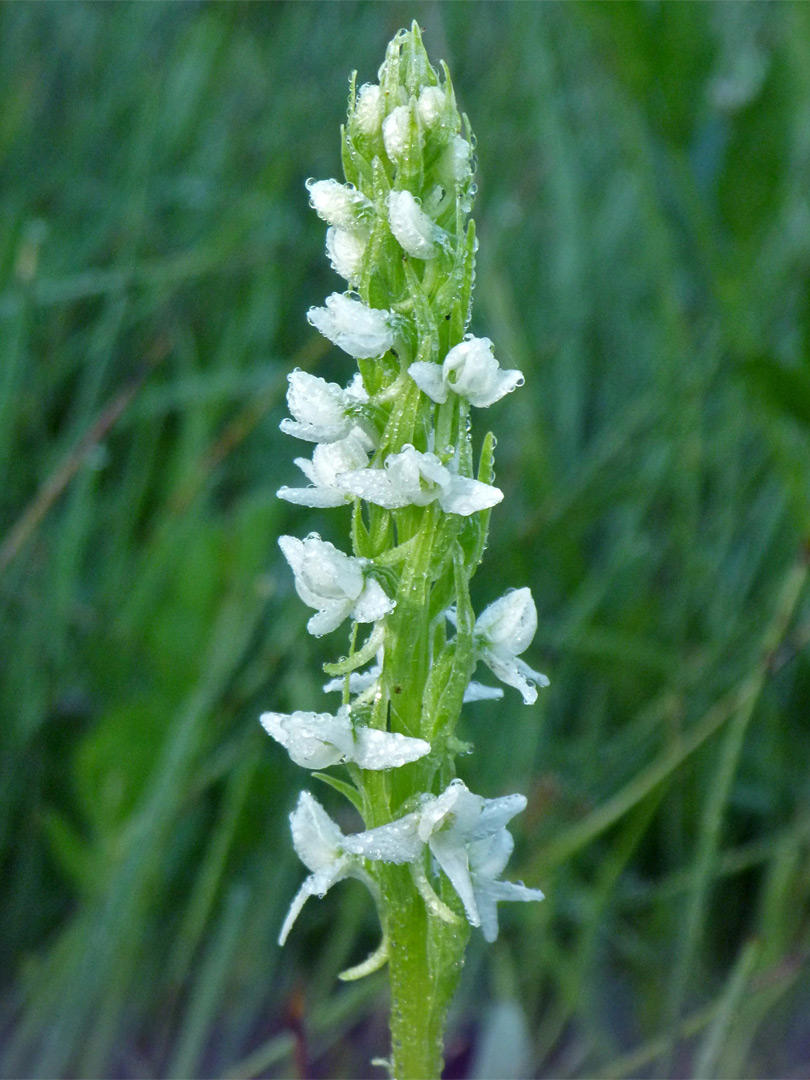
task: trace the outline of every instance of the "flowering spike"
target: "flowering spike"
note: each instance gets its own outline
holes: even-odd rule
[[[501,880],[514,843],[505,825],[527,805],[522,794],[490,799],[474,794],[455,775],[455,757],[470,750],[454,733],[464,703],[502,698],[504,691],[469,681],[479,660],[530,704],[548,680],[521,659],[537,628],[537,612],[529,588],[510,591],[475,617],[468,587],[485,549],[490,510],[504,499],[494,480],[492,434],[482,440],[477,475],[469,409],[489,407],[524,383],[522,371],[500,368],[492,341],[469,333],[477,240],[472,219],[474,156],[470,124],[459,112],[447,67],[432,68],[416,23],[390,41],[376,83],[350,81],[349,112],[339,145],[346,179],[307,180],[310,203],[326,226],[326,256],[351,291],[333,293],[306,314],[310,324],[359,365],[349,382],[333,383],[301,370],[290,374],[284,433],[313,444],[312,456],[294,459],[309,485],[278,489],[285,501],[351,516],[351,555],[315,534],[278,540],[302,601],[315,611],[306,626],[317,637],[351,621],[347,654],[323,667],[332,678],[323,689],[343,695],[337,712],[265,712],[260,719],[266,731],[305,769],[348,768],[348,780],[318,773],[363,815],[364,828],[346,835],[312,796],[303,792],[290,819],[295,850],[309,871],[284,920],[279,941],[283,943],[308,897],[321,896],[344,877],[360,878],[372,891],[382,924],[383,946],[343,976],[357,979],[388,960],[392,983],[392,1074],[404,1080],[441,1074],[437,1040],[457,981],[469,926],[479,927],[488,942],[498,936],[497,903],[542,900],[539,890]],[[448,639],[443,611],[457,629]],[[359,641],[358,626],[373,624]],[[396,770],[390,778],[372,774]]]

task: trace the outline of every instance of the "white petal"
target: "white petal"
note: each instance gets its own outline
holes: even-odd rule
[[[481,919],[481,928],[486,941],[492,944],[497,938],[498,934],[497,901],[541,901],[545,896],[540,890],[528,888],[522,884],[502,881],[493,881],[479,882],[473,875],[473,883]]]
[[[387,509],[394,509],[409,505],[410,501],[407,496],[403,496],[400,490],[392,483],[391,479],[384,470],[376,469],[367,469],[358,471],[352,471],[341,474],[339,479],[342,486],[354,495],[369,502]]]
[[[407,190],[389,192],[388,198],[389,224],[394,236],[405,252],[415,258],[422,259],[430,259],[438,253],[435,242],[437,235],[437,228],[431,219],[423,212],[412,193]]]
[[[455,135],[439,160],[436,167],[437,174],[446,185],[452,189],[456,184],[462,183],[468,179],[472,173],[471,154],[471,147],[469,142],[459,135]]]
[[[480,926],[480,917],[476,903],[470,873],[468,856],[466,846],[452,830],[434,833],[431,837],[429,843],[430,850],[455,889],[463,903],[468,920],[474,926]]]
[[[325,606],[309,619],[307,625],[308,632],[316,637],[320,637],[335,630],[352,612],[352,600],[336,600],[327,602]]]
[[[283,946],[295,922],[307,899],[315,893],[312,876],[310,876],[303,883],[296,894],[289,908],[278,937],[278,945]]]
[[[447,100],[445,92],[439,86],[425,86],[421,91],[417,103],[417,109],[420,120],[426,128],[432,128],[438,123],[447,107]]]
[[[482,700],[500,700],[503,696],[503,690],[499,688],[495,688],[484,685],[475,681],[471,681],[463,694],[463,704],[471,703]]]
[[[359,300],[334,292],[325,300],[325,307],[310,309],[307,314],[308,321],[326,337],[354,358],[379,358],[394,345],[394,336],[389,323],[389,311],[369,308]]]
[[[302,791],[296,807],[290,816],[290,823],[294,847],[299,857],[310,870],[316,871],[333,864],[340,854],[344,836],[338,825],[332,820],[319,802],[308,791]]]
[[[424,740],[365,727],[358,727],[355,733],[355,744],[353,759],[362,769],[377,770],[393,768],[418,760],[430,752],[430,744]]]
[[[361,560],[346,554],[327,541],[323,541],[317,534],[311,534],[304,540],[304,552],[299,573],[302,581],[313,594],[329,600],[357,599],[364,588],[364,580]]]
[[[416,361],[409,366],[408,373],[420,390],[436,403],[444,403],[448,396],[448,389],[443,377],[441,366],[430,362],[422,361]]]
[[[516,657],[505,657],[483,648],[480,655],[495,676],[507,685],[511,686],[520,692],[523,698],[524,704],[535,704],[538,694],[535,688],[519,670],[518,666],[519,662]]]
[[[332,489],[311,487],[303,488],[292,488],[284,485],[276,493],[277,497],[283,500],[295,504],[315,508],[333,508],[351,501],[351,497],[339,489]]]
[[[352,755],[354,740],[352,725],[345,710],[341,710],[336,717],[326,713],[297,711],[289,715],[269,712],[261,715],[260,721],[267,732],[287,749],[292,760],[303,767],[314,769],[321,769],[331,766]]]
[[[475,629],[476,637],[482,639],[493,652],[506,656],[518,656],[527,649],[537,631],[537,610],[529,588],[525,587],[520,589],[511,590],[487,607],[477,619]]]
[[[484,838],[471,842],[469,846],[470,867],[474,876],[482,880],[488,879],[493,880],[499,877],[505,868],[514,848],[514,840],[511,834],[506,828],[502,827]]]
[[[372,860],[401,864],[415,861],[420,855],[424,847],[418,835],[417,828],[418,814],[412,813],[391,823],[360,833],[345,837],[345,850]]]
[[[526,797],[521,794],[514,794],[494,799],[486,799],[480,815],[469,835],[470,841],[478,841],[502,831],[506,832],[504,826],[515,816],[526,808],[527,802]]]
[[[389,598],[378,581],[370,576],[366,581],[365,587],[353,608],[353,616],[356,621],[363,623],[376,622],[395,609],[396,604],[395,600]]]
[[[445,512],[465,516],[492,507],[503,500],[503,492],[498,488],[473,479],[454,475],[448,488],[439,494],[439,503]]]

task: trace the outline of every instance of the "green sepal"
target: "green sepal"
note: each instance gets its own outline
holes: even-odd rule
[[[406,189],[420,193],[424,187],[424,164],[421,140],[420,126],[415,106],[415,99],[408,102],[409,114],[408,134],[406,149],[399,162],[396,173],[396,185],[398,189]]]
[[[388,550],[393,542],[393,530],[391,512],[373,504],[369,504],[368,509],[370,526],[369,530],[370,542],[372,550],[372,558],[376,558],[379,554]]]
[[[431,742],[437,733],[447,735],[451,734],[460,715],[464,694],[476,665],[473,641],[475,618],[470,599],[465,565],[462,551],[458,545],[454,558],[454,573],[456,593],[456,636],[447,648],[447,653],[451,653],[451,664],[438,695],[436,704],[431,710],[431,727],[424,734]]]
[[[361,499],[357,498],[354,502],[351,523],[351,530],[353,551],[355,555],[364,558],[373,558],[371,539],[367,528],[363,520]]]
[[[340,793],[352,803],[362,816],[363,811],[363,803],[361,795],[353,785],[322,772],[312,772],[312,776],[320,780]]]
[[[408,379],[397,398],[391,412],[381,443],[381,451],[384,447],[386,454],[394,454],[400,452],[405,445],[414,443],[415,434],[420,406],[421,392],[414,382]]]
[[[337,977],[342,981],[355,981],[381,969],[388,962],[388,938],[384,935],[378,948],[368,956],[366,960],[339,973]]]
[[[370,187],[372,183],[372,168],[370,163],[356,148],[345,126],[341,124],[341,157],[344,174],[347,180],[361,190],[364,188],[364,184]]]

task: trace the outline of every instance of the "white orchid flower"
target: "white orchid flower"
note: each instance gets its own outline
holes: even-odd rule
[[[441,795],[424,797],[420,808],[391,823],[344,839],[345,850],[372,860],[396,863],[417,863],[426,845],[458,894],[470,925],[481,926],[487,940],[493,940],[497,934],[497,901],[502,900],[540,900],[544,895],[539,891],[497,880],[505,866],[514,843],[505,825],[526,806],[526,797],[518,794],[487,800],[472,793],[460,779],[452,781]]]
[[[328,224],[340,229],[354,229],[361,225],[373,212],[373,205],[369,199],[350,185],[341,183],[334,179],[317,181],[310,179],[305,182],[310,195],[310,201],[318,216]]]
[[[279,545],[294,574],[296,591],[305,604],[318,610],[307,624],[307,630],[317,638],[335,629],[349,616],[361,623],[377,622],[394,609],[396,602],[388,597],[377,580],[366,575],[367,560],[347,555],[313,532],[302,541],[291,536],[280,536]]]
[[[437,241],[441,235],[441,231],[423,210],[411,192],[407,190],[390,192],[387,199],[389,222],[392,233],[404,251],[412,257],[425,260],[432,258],[437,254]]]
[[[390,313],[386,310],[370,308],[360,300],[338,293],[334,293],[325,299],[325,307],[311,307],[307,314],[308,321],[327,338],[350,355],[358,359],[380,357],[394,345],[394,334],[390,322]]]
[[[293,843],[298,856],[312,873],[306,879],[291,903],[279,935],[279,944],[283,945],[306,900],[311,896],[323,897],[335,883],[349,877],[354,877],[363,881],[374,891],[374,884],[356,856],[346,853],[343,847],[344,835],[338,825],[332,820],[318,801],[308,792],[304,791],[300,795],[297,806],[290,816]]]
[[[533,704],[537,699],[537,691],[531,683],[543,687],[549,685],[549,679],[543,674],[535,671],[518,657],[531,643],[537,628],[537,611],[529,587],[510,591],[487,607],[475,621],[474,640],[476,654],[502,682],[519,690],[526,704]]]
[[[400,453],[387,457],[384,469],[368,469],[345,472],[338,480],[346,490],[370,502],[390,510],[411,505],[425,505],[436,500],[445,512],[466,516],[491,507],[502,501],[503,493],[498,488],[470,478],[460,476],[443,465],[435,454],[418,452],[413,446],[406,446]]]
[[[297,711],[292,714],[269,712],[262,714],[259,720],[267,732],[287,750],[292,760],[303,768],[322,769],[338,763],[354,762],[363,769],[376,770],[395,768],[417,760],[430,752],[430,744],[424,740],[362,726],[355,727],[351,718],[351,708],[343,705],[336,714]]]
[[[450,391],[467,398],[474,407],[488,407],[524,383],[524,376],[518,369],[502,370],[493,353],[493,345],[490,339],[468,335],[464,340],[449,350],[442,365],[421,361],[411,364],[408,370],[411,377],[420,389],[435,402],[444,404]]]
[[[312,484],[308,487],[298,488],[283,486],[276,492],[278,497],[295,504],[321,508],[334,507],[353,501],[353,496],[342,483],[340,478],[348,471],[364,470],[368,463],[368,456],[373,447],[369,439],[360,428],[355,428],[348,436],[335,442],[318,444],[314,449],[311,461],[304,458],[295,458],[294,463]]]
[[[360,373],[356,373],[346,389],[300,369],[296,369],[288,375],[287,404],[294,419],[283,419],[279,427],[284,433],[309,442],[324,443],[335,442],[348,436],[356,422],[348,413],[353,406],[366,403],[368,399]]]

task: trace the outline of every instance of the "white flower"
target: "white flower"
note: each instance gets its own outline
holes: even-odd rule
[[[304,458],[295,458],[294,462],[310,482],[311,486],[302,488],[281,487],[277,492],[278,497],[295,504],[321,508],[335,507],[353,501],[353,495],[341,484],[340,477],[350,470],[363,470],[367,467],[369,453],[372,448],[370,441],[360,428],[355,428],[345,438],[329,443],[315,445],[311,461]]]
[[[409,105],[398,105],[385,118],[382,123],[382,134],[386,153],[392,162],[397,163],[405,154],[408,148],[410,139],[411,114]]]
[[[394,768],[417,760],[430,752],[430,744],[424,740],[362,726],[355,727],[352,722],[350,706],[342,706],[335,717],[328,713],[297,711],[292,714],[269,712],[262,714],[259,720],[267,732],[286,749],[294,762],[306,768],[322,769],[341,762],[354,762],[363,769],[378,770]]]
[[[348,414],[348,410],[353,406],[367,402],[368,398],[359,371],[345,390],[335,383],[328,383],[321,377],[297,369],[288,375],[287,403],[294,419],[283,419],[279,427],[285,433],[309,442],[334,442],[348,436],[354,426],[354,421]]]
[[[547,686],[550,682],[545,675],[535,671],[517,657],[529,647],[537,628],[537,610],[529,588],[523,588],[510,591],[487,607],[476,620],[474,635],[476,656],[483,661],[502,682],[519,690],[526,704],[533,704],[537,699],[537,690],[529,683],[534,683],[538,686]]]
[[[366,623],[378,621],[395,608],[395,602],[388,597],[376,579],[365,576],[366,560],[347,555],[313,533],[302,541],[291,536],[280,536],[279,545],[294,574],[296,591],[305,604],[318,610],[307,624],[308,632],[318,637],[333,630],[350,615],[357,622]]]
[[[373,885],[368,875],[363,869],[358,858],[343,851],[344,835],[338,825],[332,820],[318,801],[309,792],[302,792],[295,810],[289,815],[294,847],[299,857],[312,873],[305,880],[292,902],[279,935],[279,944],[283,945],[298,915],[309,896],[323,897],[331,886],[342,879],[354,877],[364,881],[373,891]]]
[[[331,227],[327,230],[326,239],[326,251],[333,269],[350,284],[357,284],[360,279],[363,261],[369,234],[367,230],[359,229],[343,229]]]
[[[518,370],[502,370],[492,351],[492,340],[468,335],[464,340],[449,350],[442,365],[421,361],[410,364],[409,375],[424,393],[437,403],[446,402],[450,390],[467,398],[474,407],[487,407],[524,383],[524,375]]]
[[[387,310],[369,308],[362,301],[334,292],[325,300],[325,307],[311,307],[307,314],[308,321],[326,337],[350,355],[358,359],[380,357],[393,346],[394,336],[389,321],[390,315]]]
[[[379,133],[384,113],[384,105],[380,86],[375,84],[364,84],[358,91],[354,112],[354,120],[362,134],[371,137]]]
[[[432,220],[423,212],[412,193],[407,190],[389,192],[388,199],[389,225],[394,236],[405,252],[415,258],[422,259],[430,259],[437,254],[436,240],[439,234],[439,230]]]
[[[445,512],[466,516],[493,506],[502,500],[503,494],[498,488],[457,474],[444,466],[435,454],[418,452],[413,446],[406,446],[400,453],[387,457],[384,469],[369,469],[347,472],[340,476],[339,481],[345,489],[366,500],[387,509],[394,509],[412,505],[425,505],[436,500]]]
[[[439,121],[447,108],[447,98],[445,93],[439,86],[424,86],[421,91],[417,103],[417,111],[421,122],[425,128],[433,128]]]
[[[305,182],[310,195],[310,201],[318,216],[328,224],[341,229],[352,229],[358,227],[373,210],[373,204],[360,192],[350,185],[342,184],[333,179],[318,181],[310,179]]]
[[[481,926],[487,940],[492,941],[497,935],[496,903],[500,900],[539,900],[544,897],[540,891],[496,880],[505,867],[513,846],[512,838],[505,827],[509,820],[526,807],[526,797],[517,794],[495,799],[485,799],[472,793],[460,779],[455,779],[440,796],[424,796],[420,808],[391,823],[344,839],[345,850],[369,859],[395,863],[416,863],[426,845],[461,899],[468,920],[472,926]]]

